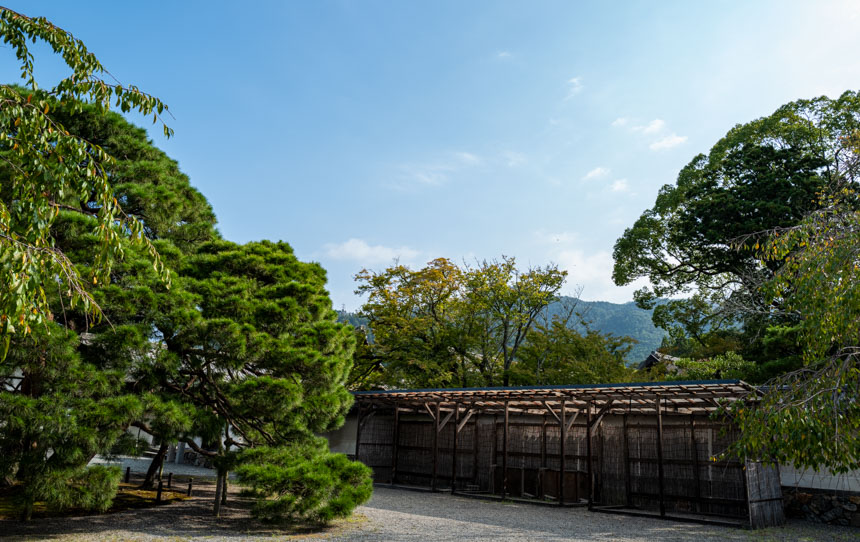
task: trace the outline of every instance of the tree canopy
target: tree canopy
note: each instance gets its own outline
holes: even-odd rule
[[[399,264],[380,272],[364,271],[357,275],[359,286],[357,292],[368,296],[361,313],[367,318],[369,330],[363,331],[356,359],[357,387],[385,386],[406,388],[425,387],[454,387],[549,383],[600,382],[619,377],[622,373],[627,340],[616,342],[615,338],[588,331],[583,335],[571,328],[575,306],[550,317],[548,307],[557,301],[567,273],[552,265],[519,271],[514,258],[480,262],[477,266],[459,266],[442,257],[415,271]]]
[[[113,105],[124,112],[135,111],[159,121],[166,108],[165,103],[133,86],[107,81],[109,73],[79,39],[43,18],[30,18],[6,8],[0,8],[0,35],[18,60],[26,88],[5,84],[0,85],[0,154],[4,171],[0,188],[0,273],[7,287],[0,291],[0,326],[7,348],[12,334],[18,332],[29,333],[33,326],[52,318],[45,286],[56,281],[70,302],[98,314],[98,305],[89,293],[89,287],[108,280],[112,264],[131,244],[144,247],[161,279],[168,280],[168,274],[140,221],[125,213],[114,193],[108,172],[113,160],[106,150],[76,134],[49,115],[54,100],[76,109],[87,101],[106,112]],[[53,224],[62,209],[95,217],[91,232],[100,245],[85,273],[72,262],[54,243]],[[51,88],[40,89],[35,77],[35,58],[28,45],[32,41],[45,42],[64,62],[72,72]],[[162,122],[165,135],[170,136],[171,130]]]
[[[656,296],[686,296],[655,307],[654,323],[670,332],[675,355],[716,355],[740,348],[759,363],[771,363],[770,369],[761,369],[762,379],[799,363],[799,347],[792,341],[798,321],[795,313],[771,310],[771,305],[781,300],[764,296],[761,287],[783,266],[783,260],[759,258],[760,247],[768,242],[768,232],[797,225],[819,206],[819,196],[831,187],[845,157],[844,140],[860,128],[860,95],[849,91],[836,99],[820,98],[790,102],[768,116],[732,128],[706,155],[698,155],[682,169],[675,184],[662,187],[652,208],[647,211],[615,242],[613,280],[620,286],[647,277],[652,287],[638,291],[635,297],[642,307],[651,307]]]

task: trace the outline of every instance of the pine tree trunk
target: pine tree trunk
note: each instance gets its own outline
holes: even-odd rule
[[[216,476],[216,488],[214,508],[214,515],[216,518],[220,516],[221,501],[223,488],[223,479],[220,473]]]
[[[160,446],[157,454],[153,459],[148,469],[144,480],[140,487],[145,488],[150,488],[154,486],[154,482],[155,476],[162,466],[163,465],[164,457],[168,448],[168,444],[165,441]]]
[[[226,471],[222,476],[223,480],[222,485],[222,489],[221,504],[223,505],[227,504],[228,482]]]

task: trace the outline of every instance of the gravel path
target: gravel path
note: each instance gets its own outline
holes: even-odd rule
[[[0,537],[11,536],[11,540],[97,541],[103,540],[166,541],[204,540],[212,542],[233,542],[241,540],[325,540],[333,542],[373,541],[436,542],[463,541],[679,541],[694,540],[698,542],[723,541],[860,540],[860,529],[794,522],[783,528],[753,531],[590,512],[584,509],[570,509],[480,500],[454,496],[376,487],[372,501],[358,509],[354,517],[322,532],[310,533],[291,533],[283,528],[258,523],[248,518],[249,501],[237,497],[232,486],[230,500],[219,521],[211,517],[212,486],[201,486],[200,495],[189,501],[143,510],[132,510],[110,515],[44,520],[25,525],[16,522],[0,521]]]

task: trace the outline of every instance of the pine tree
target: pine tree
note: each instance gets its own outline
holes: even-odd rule
[[[324,521],[347,513],[369,497],[369,470],[330,453],[314,435],[340,426],[353,399],[344,386],[351,368],[354,338],[351,328],[338,322],[325,287],[325,271],[317,264],[299,262],[287,243],[258,242],[241,245],[220,241],[202,245],[178,271],[180,285],[194,296],[193,308],[184,307],[172,314],[171,325],[160,328],[169,353],[176,360],[173,372],[165,374],[164,387],[182,399],[214,414],[222,430],[215,461],[222,484],[227,469],[239,465],[240,479],[253,487],[261,498],[274,496],[277,504],[261,502],[255,510],[261,517],[286,516]],[[308,485],[319,498],[297,506],[283,504],[309,495],[296,489]],[[260,469],[268,469],[269,477],[259,477]],[[220,496],[216,493],[216,514]]]

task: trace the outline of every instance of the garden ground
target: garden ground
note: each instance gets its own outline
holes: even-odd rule
[[[249,501],[238,496],[236,487],[231,486],[230,498],[218,521],[210,516],[214,488],[208,483],[200,486],[193,499],[149,509],[130,510],[108,515],[50,519],[26,524],[0,520],[0,535],[15,540],[93,541],[100,540],[169,541],[199,540],[216,541],[264,540],[395,541],[537,541],[654,541],[695,540],[699,542],[713,541],[824,540],[860,540],[860,530],[846,527],[832,527],[795,521],[783,528],[753,531],[590,512],[579,508],[570,509],[480,500],[454,496],[376,487],[372,500],[358,509],[353,517],[321,531],[305,532],[255,522],[248,517]]]

